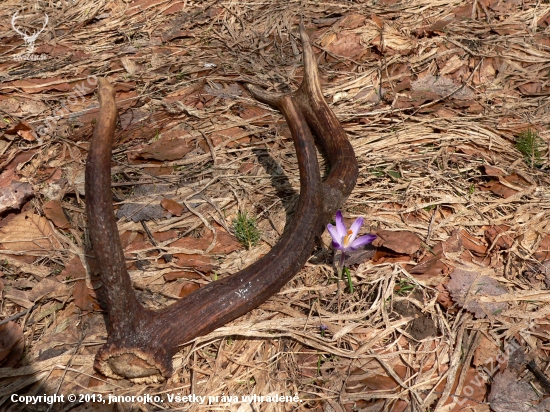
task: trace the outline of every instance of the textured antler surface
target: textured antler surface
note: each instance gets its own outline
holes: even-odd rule
[[[147,377],[167,378],[172,374],[172,358],[180,346],[198,336],[206,334],[258,306],[274,294],[302,268],[311,254],[316,237],[322,233],[323,225],[347,197],[353,188],[357,178],[357,165],[352,148],[342,128],[322,96],[314,55],[303,26],[301,32],[304,54],[304,81],[297,92],[286,95],[268,93],[254,86],[247,86],[257,99],[277,107],[283,114],[289,126],[298,158],[300,177],[300,198],[290,231],[286,232],[268,254],[242,271],[201,288],[165,309],[154,311],[144,308],[136,299],[126,267],[112,206],[110,159],[117,112],[112,88],[106,80],[100,79],[99,87],[100,109],[99,119],[94,132],[86,168],[86,201],[91,240],[97,259],[104,290],[103,294],[109,313],[108,341],[97,354],[95,367],[109,377],[136,379]],[[332,170],[326,180],[322,183],[311,129],[316,135],[327,152]]]

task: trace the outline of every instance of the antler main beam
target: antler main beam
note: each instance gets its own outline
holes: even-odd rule
[[[242,271],[199,289],[169,307],[156,311],[145,308],[139,303],[132,289],[117,228],[112,204],[110,162],[117,113],[112,86],[104,79],[99,80],[100,113],[92,139],[86,167],[86,204],[90,236],[103,284],[103,296],[108,309],[109,322],[107,343],[97,352],[95,368],[109,377],[138,380],[151,377],[162,380],[172,375],[172,358],[182,345],[197,337],[208,333],[258,306],[274,294],[296,274],[308,260],[316,239],[322,232],[323,226],[351,192],[357,179],[357,164],[352,147],[338,121],[324,100],[319,83],[316,61],[304,28],[300,26],[304,56],[304,80],[298,91],[287,95],[269,93],[249,84],[248,89],[257,99],[274,106],[282,112],[289,126],[298,158],[300,178],[300,197],[297,210],[290,228],[268,254]],[[326,180],[322,183],[311,128],[327,152],[332,167]]]

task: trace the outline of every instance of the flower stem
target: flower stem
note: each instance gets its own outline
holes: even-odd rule
[[[345,253],[343,250],[341,253],[339,264],[337,268],[338,272],[338,276],[339,280],[341,280],[343,275],[345,258]]]

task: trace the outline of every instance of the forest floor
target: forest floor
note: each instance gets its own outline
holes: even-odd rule
[[[550,336],[550,159],[550,4],[545,1],[493,0],[265,1],[124,0],[5,1],[0,2],[0,407],[1,411],[108,411],[205,410],[266,411],[548,411]],[[206,284],[246,267],[270,250],[290,223],[299,193],[298,165],[290,133],[282,114],[254,100],[242,86],[245,81],[278,91],[295,90],[302,79],[301,46],[297,30],[303,20],[317,54],[324,96],[350,138],[359,164],[359,180],[342,211],[348,223],[360,215],[366,220],[361,233],[378,234],[374,244],[347,259],[353,291],[347,286],[338,300],[331,244],[326,233],[304,268],[282,290],[257,309],[183,347],[174,358],[174,375],[165,382],[135,382],[106,378],[93,369],[94,356],[107,338],[104,316],[85,257],[89,243],[85,211],[84,168],[98,105],[96,79],[105,76],[115,87],[119,118],[113,155],[113,201],[131,278],[140,302],[153,309],[166,306]],[[248,249],[234,237],[234,222],[240,210],[255,218],[262,238]],[[65,395],[64,403],[27,405],[13,401],[12,396]],[[96,402],[100,397],[152,395],[159,401]],[[88,394],[92,397],[67,401],[68,394]],[[292,396],[286,403],[267,397]],[[242,397],[255,394],[266,398],[253,400]],[[320,155],[321,171],[327,161]]]

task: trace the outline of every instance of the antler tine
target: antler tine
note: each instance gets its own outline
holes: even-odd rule
[[[354,185],[357,174],[357,164],[351,147],[343,130],[323,99],[318,79],[313,72],[317,70],[311,49],[309,57],[305,53],[309,44],[302,28],[305,68],[304,85],[295,93],[287,95],[268,93],[252,86],[248,88],[258,99],[276,106],[282,113],[289,125],[297,155],[300,175],[300,196],[297,210],[290,227],[267,255],[240,272],[202,287],[171,306],[158,311],[147,310],[136,300],[126,268],[111,201],[110,178],[110,154],[116,121],[116,111],[113,88],[102,78],[99,83],[100,112],[92,140],[86,168],[86,201],[91,240],[99,265],[105,299],[109,313],[108,341],[96,355],[95,367],[109,377],[123,377],[139,381],[152,376],[157,379],[169,377],[172,372],[171,359],[180,346],[242,315],[262,303],[274,294],[298,272],[308,260],[316,239],[322,232],[328,211],[334,212]],[[328,179],[322,184],[313,138],[310,127],[314,130],[326,148],[332,165]],[[317,120],[321,125],[312,125]]]
[[[39,31],[41,32],[43,31],[47,24],[49,20],[49,16],[45,13],[45,19],[42,29]]]
[[[304,25],[300,23],[300,33],[303,51],[304,75],[302,83],[298,90],[287,95],[292,97],[327,154],[331,167],[329,174],[323,183],[323,191],[325,210],[325,221],[329,219],[351,193],[356,183],[358,174],[358,166],[353,149],[345,133],[338,120],[326,102],[322,93],[318,71],[317,62]],[[285,94],[269,92],[248,83],[247,88],[256,99],[272,106],[279,107],[279,103]]]
[[[22,36],[27,36],[27,34],[26,32],[22,32],[16,28],[16,21],[19,17],[18,18],[19,11],[16,11],[12,17],[11,23],[14,30],[15,31]]]

